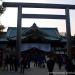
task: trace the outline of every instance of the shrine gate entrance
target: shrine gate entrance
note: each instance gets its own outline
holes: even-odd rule
[[[17,50],[20,51],[21,43],[21,19],[24,18],[34,18],[47,19],[65,19],[66,21],[66,26],[67,40],[67,54],[70,55],[71,51],[70,53],[71,49],[71,35],[70,26],[70,22],[69,9],[75,9],[75,5],[71,5],[59,4],[49,4],[35,3],[23,3],[9,2],[3,2],[3,7],[17,7],[18,8],[18,12],[17,25],[17,41],[16,46],[17,44]],[[40,14],[22,14],[22,9],[23,7],[32,8],[51,8],[60,9],[64,9],[65,11],[65,15],[54,15]]]

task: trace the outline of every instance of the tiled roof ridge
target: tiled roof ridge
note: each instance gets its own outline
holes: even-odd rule
[[[49,28],[47,27],[37,27],[40,29],[57,29],[57,27],[53,27],[55,28],[51,27]],[[15,29],[13,28],[17,29],[17,27],[8,27],[9,30],[10,28],[13,29]],[[23,28],[31,28],[29,27],[20,27]]]
[[[60,35],[58,30],[57,27],[53,28],[48,28],[44,27],[46,28],[42,27],[37,27],[39,31],[40,30],[42,32],[44,32],[40,29],[47,30],[51,30],[51,29],[56,31],[57,36],[59,33],[59,37]],[[23,31],[22,33],[25,32],[29,31],[33,25],[30,27],[22,27]],[[8,30],[13,31],[14,29],[17,30],[17,27],[8,27]],[[17,36],[12,36],[9,38],[13,38]],[[51,37],[60,38],[58,37],[56,37],[51,35]],[[11,33],[12,32],[8,33],[11,34]],[[47,34],[46,32],[45,34]],[[25,30],[24,31],[24,29],[25,29]],[[49,36],[50,36],[50,35],[49,34]]]
[[[53,27],[48,28],[46,27],[39,27],[39,29],[57,29],[57,27],[53,28]],[[17,27],[8,27],[8,29],[6,30],[13,29],[17,29]],[[26,28],[24,29],[29,28],[31,27],[29,27],[22,27],[22,29]]]

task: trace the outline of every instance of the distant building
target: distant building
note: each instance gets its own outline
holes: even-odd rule
[[[66,36],[66,32],[60,32],[59,34],[62,36]]]

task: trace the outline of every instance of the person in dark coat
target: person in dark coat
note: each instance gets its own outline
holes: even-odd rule
[[[63,64],[63,60],[61,55],[58,55],[57,58],[57,63],[59,67],[60,70]]]
[[[8,70],[9,59],[7,55],[6,56],[4,60],[4,69],[2,70]]]
[[[19,61],[17,57],[15,57],[13,61],[14,63],[14,68],[15,72],[19,70],[18,69]]]
[[[20,72],[23,73],[24,73],[24,57],[21,57],[20,60]]]
[[[23,57],[21,57],[20,64],[20,72],[23,73],[24,73],[24,70],[27,69],[27,57],[25,56]]]
[[[9,59],[10,71],[14,71],[14,57],[12,56],[11,55]]]
[[[38,65],[37,56],[36,54],[33,58],[34,62],[34,67],[37,67]]]
[[[55,62],[52,56],[50,57],[49,55],[46,59],[48,71],[49,71],[49,75],[53,75],[52,71],[53,72]]]
[[[31,69],[30,68],[31,57],[28,53],[27,58],[27,69]]]
[[[74,72],[75,69],[75,65],[73,64],[72,59],[71,59],[67,56],[65,60],[65,68],[67,72],[67,75],[73,75],[72,72]]]

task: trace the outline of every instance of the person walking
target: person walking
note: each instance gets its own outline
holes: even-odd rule
[[[27,56],[24,56],[20,58],[20,73],[23,73],[24,75],[24,70],[27,69]]]
[[[73,75],[74,69],[75,71],[75,66],[72,61],[72,59],[71,59],[67,56],[65,60],[65,68],[67,72],[67,75]]]
[[[63,60],[61,55],[58,55],[57,58],[57,63],[59,67],[60,71],[61,69],[61,68],[63,65]]]
[[[13,61],[14,63],[14,68],[15,72],[18,71],[19,61],[17,57],[15,56]]]
[[[46,59],[47,66],[49,74],[49,75],[53,75],[52,71],[53,72],[55,62],[53,56],[51,55],[52,56],[48,55]]]
[[[4,69],[2,70],[8,70],[9,59],[7,55],[5,56],[7,57],[5,57],[3,65],[5,65],[3,67]]]

